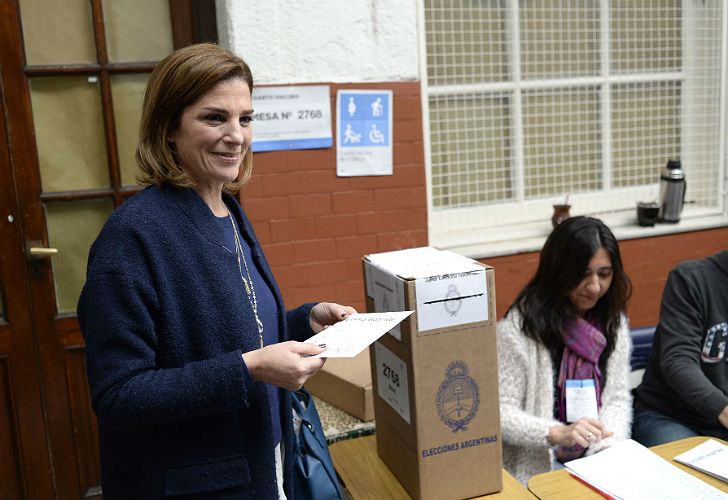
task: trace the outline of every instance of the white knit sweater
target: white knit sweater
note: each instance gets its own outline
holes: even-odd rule
[[[521,317],[517,311],[513,310],[497,324],[497,342],[499,369],[500,408],[504,467],[524,485],[533,475],[551,470],[553,451],[547,440],[548,428],[561,423],[554,416],[554,368],[549,351],[545,346],[525,336],[520,327]],[[629,385],[629,357],[631,349],[631,340],[626,318],[622,317],[615,348],[607,363],[606,372],[606,385],[602,392],[602,405],[599,417],[607,429],[614,432],[614,441],[629,438],[632,415],[631,395]]]

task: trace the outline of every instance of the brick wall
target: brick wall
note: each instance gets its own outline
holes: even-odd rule
[[[635,327],[655,325],[658,321],[660,300],[668,272],[677,264],[684,260],[705,257],[728,248],[728,228],[716,229],[675,234],[671,235],[620,241],[620,247],[625,269],[633,284],[633,294],[628,306],[628,314],[631,326]],[[538,252],[527,253],[501,257],[482,259],[496,269],[496,281],[497,313],[500,318],[535,271],[538,264]]]
[[[342,88],[393,90],[393,103],[394,176],[336,177],[336,148],[278,152],[256,153],[254,157],[254,176],[239,196],[253,224],[282,291],[287,306],[292,307],[307,301],[334,301],[352,305],[361,311],[365,311],[361,259],[366,254],[427,245],[427,207],[421,119],[420,82],[331,85],[331,106],[334,111],[337,90]],[[336,113],[332,112],[334,132]]]

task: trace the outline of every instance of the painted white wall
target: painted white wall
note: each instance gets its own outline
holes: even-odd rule
[[[245,59],[251,68],[256,84],[280,84],[314,82],[356,82],[418,80],[417,11],[417,0],[217,0],[218,36],[221,44]]]

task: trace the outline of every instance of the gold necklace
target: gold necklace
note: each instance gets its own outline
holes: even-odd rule
[[[245,255],[243,251],[238,232],[230,211],[227,212],[233,229],[235,244],[235,250],[240,276],[245,288],[248,300],[253,310],[258,329],[260,344],[260,348],[264,348],[263,331],[263,324],[258,315],[257,310],[257,298],[255,292],[253,283]],[[243,268],[244,266],[247,277],[247,281],[243,273]],[[242,266],[241,263],[241,256],[242,258]]]

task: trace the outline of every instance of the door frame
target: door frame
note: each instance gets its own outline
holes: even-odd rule
[[[0,382],[5,382],[0,389],[0,413],[4,414],[4,424],[2,450],[12,450],[14,456],[2,458],[13,461],[0,472],[0,483],[7,484],[9,489],[8,494],[40,498],[50,498],[54,491],[50,458],[47,452],[46,437],[41,385],[36,356],[37,342],[33,333],[30,295],[22,235],[22,219],[17,197],[16,180],[12,163],[10,125],[7,119],[9,101],[6,91],[13,86],[6,62],[12,47],[5,38],[12,20],[8,16],[0,15],[0,194],[0,230],[4,236],[0,241],[0,277],[0,295],[3,301],[4,318],[0,318]],[[30,482],[27,468],[35,471]]]

